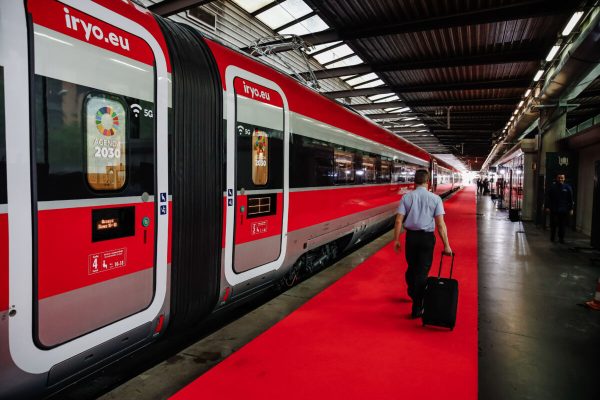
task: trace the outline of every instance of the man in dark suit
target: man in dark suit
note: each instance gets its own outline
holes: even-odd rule
[[[557,229],[560,243],[564,243],[565,227],[567,225],[569,216],[573,214],[574,202],[573,191],[570,185],[565,183],[565,174],[558,174],[555,181],[546,192],[545,201],[545,211],[551,215],[551,233],[550,240],[554,243]]]

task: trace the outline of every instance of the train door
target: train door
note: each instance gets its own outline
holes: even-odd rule
[[[591,245],[596,248],[600,249],[600,161],[595,161],[594,189],[593,193],[592,214],[591,241]]]
[[[273,82],[231,66],[227,71],[227,86],[230,90],[227,107],[228,128],[227,147],[227,209],[226,264],[225,268],[228,281],[233,284],[267,273],[280,267],[285,256],[288,200],[288,143],[287,102],[281,89]]]
[[[7,166],[9,222],[9,302],[14,313],[8,324],[11,355],[19,367],[31,373],[44,372],[66,360],[48,380],[58,379],[70,368],[79,367],[78,358],[84,352],[127,333],[121,347],[148,337],[166,298],[167,273],[166,266],[168,217],[167,197],[166,60],[156,39],[144,28],[93,2],[29,0],[26,6],[32,23],[27,27],[22,2],[8,2],[2,10],[6,19],[16,21],[7,50],[11,55],[6,64],[7,83],[6,91],[12,97],[7,103]],[[100,357],[103,351],[98,350],[86,355],[88,366]]]

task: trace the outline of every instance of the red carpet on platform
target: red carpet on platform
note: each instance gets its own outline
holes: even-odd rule
[[[433,399],[468,400],[477,398],[477,238],[475,192],[472,187],[467,187],[445,202],[446,218],[451,246],[456,255],[454,277],[459,280],[460,287],[457,322],[454,330],[421,326],[421,319],[413,320],[409,318],[411,307],[404,280],[406,265],[404,253],[395,254],[391,242],[341,279],[264,333],[174,395],[172,399],[242,398],[247,399]],[[438,238],[431,274],[437,273],[442,245]]]

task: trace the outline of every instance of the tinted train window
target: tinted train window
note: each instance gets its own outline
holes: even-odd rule
[[[296,188],[303,187],[310,187],[329,186],[333,184],[333,157],[334,151],[332,145],[326,142],[296,134],[293,134],[290,143],[290,187]]]
[[[38,201],[66,199],[91,198],[100,195],[136,196],[146,192],[153,194],[154,182],[153,164],[154,160],[154,120],[149,114],[154,107],[153,103],[134,98],[99,91],[93,88],[36,75],[35,83],[36,97],[36,155],[38,182]]]
[[[5,131],[5,117],[4,94],[4,78],[3,67],[0,66],[0,204],[7,204],[6,172],[6,154]]]
[[[362,179],[363,183],[375,183],[376,179],[376,157],[372,156],[362,155],[362,169],[361,167],[362,174]]]
[[[392,160],[388,158],[382,157],[380,162],[380,166],[377,171],[378,175],[377,178],[377,182],[380,183],[384,183],[391,182],[392,168]]]
[[[339,148],[335,148],[334,153],[334,182],[337,184],[344,184],[353,183],[355,180],[355,168],[354,153],[349,150]]]

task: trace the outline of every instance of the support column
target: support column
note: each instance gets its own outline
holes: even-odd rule
[[[521,219],[524,221],[530,221],[534,220],[535,214],[535,205],[536,193],[535,188],[536,174],[537,163],[536,165],[537,153],[536,139],[525,139],[521,141],[520,147],[524,154],[523,171],[523,200],[521,212]]]

